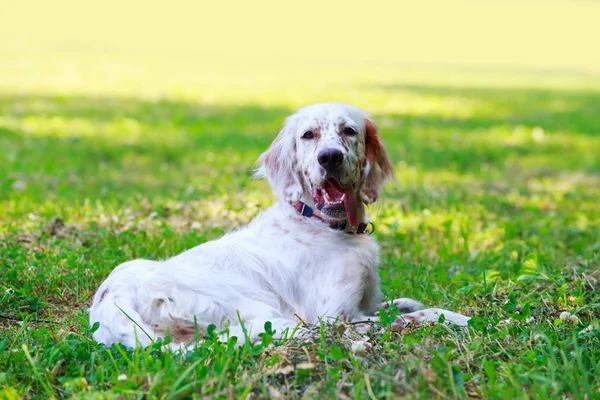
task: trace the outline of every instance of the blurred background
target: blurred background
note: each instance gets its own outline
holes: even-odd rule
[[[61,0],[53,2],[26,1],[4,3],[0,24],[2,68],[1,83],[5,88],[91,93],[129,93],[135,95],[200,95],[200,85],[227,86],[277,85],[280,92],[292,94],[282,86],[308,82],[317,88],[334,80],[345,83],[359,79],[385,83],[419,78],[429,81],[422,73],[433,68],[459,83],[465,81],[475,72],[528,72],[534,75],[569,74],[582,77],[598,71],[600,55],[597,50],[599,3],[594,1],[426,1],[420,2],[380,1],[367,4],[363,2],[275,1],[205,3],[192,1],[156,2],[129,1],[83,2]],[[238,102],[245,102],[243,91],[236,98]],[[205,93],[205,102],[212,99]]]
[[[468,1],[378,2],[338,1],[169,2],[115,1],[91,2],[58,0],[50,2],[25,0],[3,3],[0,18],[0,227],[4,231],[39,225],[39,220],[58,214],[76,223],[124,224],[111,217],[126,210],[137,213],[142,202],[149,210],[180,209],[179,221],[172,212],[164,214],[170,227],[228,226],[243,223],[273,199],[265,183],[250,180],[253,163],[277,133],[284,118],[300,106],[321,101],[351,102],[374,115],[395,164],[399,183],[388,190],[388,203],[380,216],[384,231],[405,231],[431,218],[420,214],[423,209],[442,214],[470,212],[464,218],[474,218],[484,195],[492,202],[479,211],[490,215],[499,202],[514,207],[556,208],[557,195],[573,192],[582,197],[595,185],[599,166],[600,54],[598,50],[600,1]]]

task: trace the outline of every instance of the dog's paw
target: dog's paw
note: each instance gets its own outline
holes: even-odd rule
[[[461,314],[437,308],[432,308],[404,314],[398,316],[391,326],[392,330],[400,330],[405,328],[410,325],[418,327],[424,322],[438,323],[442,314],[444,315],[444,323],[451,324],[455,324],[459,326],[467,326],[470,318]]]
[[[421,309],[425,306],[419,302],[415,300],[408,298],[398,298],[390,301],[386,301],[381,304],[381,308],[388,310],[392,304],[402,313],[410,313]]]

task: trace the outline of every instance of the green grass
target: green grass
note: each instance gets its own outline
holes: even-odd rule
[[[598,62],[582,70],[593,54],[578,31],[587,25],[574,17],[560,34],[576,45],[565,59],[555,47],[537,53],[539,65],[514,58],[507,49],[529,54],[529,43],[516,40],[498,49],[513,68],[490,67],[476,61],[468,42],[452,49],[465,66],[449,66],[435,58],[429,66],[406,65],[404,57],[420,59],[417,49],[388,53],[395,40],[377,34],[377,19],[368,22],[364,41],[384,40],[371,55],[347,56],[352,44],[342,43],[338,62],[325,45],[318,47],[317,56],[298,61],[288,48],[279,59],[270,48],[295,37],[250,32],[248,42],[265,40],[256,59],[215,58],[219,41],[208,48],[210,60],[194,49],[196,38],[172,20],[165,26],[141,20],[142,30],[127,38],[129,19],[89,31],[79,19],[73,32],[68,13],[47,20],[39,9],[30,35],[18,35],[0,47],[0,399],[64,397],[89,398],[233,398],[370,398],[600,398],[600,79]],[[269,334],[261,344],[237,348],[210,335],[198,350],[181,355],[154,348],[133,351],[117,346],[106,348],[93,342],[85,313],[95,289],[117,264],[135,258],[164,259],[244,224],[274,200],[265,182],[251,179],[254,162],[278,132],[285,117],[300,106],[321,101],[342,101],[356,104],[374,115],[395,168],[397,183],[387,186],[383,203],[371,210],[382,251],[381,280],[386,298],[407,297],[474,316],[472,325],[465,330],[439,325],[371,335],[365,353],[352,353],[352,337],[341,335],[344,325],[318,328],[312,341],[270,344]],[[592,16],[598,5],[583,2],[559,7]],[[3,21],[0,29],[17,29],[28,16],[21,9],[21,16]],[[467,23],[470,5],[451,20]],[[255,23],[237,21],[239,32]],[[562,8],[548,20],[559,23]],[[153,39],[138,47],[145,32]],[[512,37],[526,34],[513,26]],[[224,38],[233,47],[236,38]]]

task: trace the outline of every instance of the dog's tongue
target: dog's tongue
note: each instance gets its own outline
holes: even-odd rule
[[[345,194],[344,200],[343,202],[349,225],[353,227],[358,225],[358,221],[357,198],[355,190],[348,190],[344,192]]]

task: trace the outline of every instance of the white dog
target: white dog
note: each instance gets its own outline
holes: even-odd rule
[[[375,124],[358,108],[342,104],[318,104],[303,108],[286,120],[285,125],[271,146],[260,158],[258,175],[266,177],[279,199],[278,203],[260,214],[247,226],[226,235],[220,239],[203,244],[164,261],[134,260],[118,266],[97,291],[90,312],[90,322],[101,324],[93,335],[94,339],[107,345],[118,342],[130,346],[148,346],[156,338],[170,335],[175,346],[186,346],[212,323],[219,328],[229,327],[229,334],[243,341],[245,337],[256,340],[268,320],[279,334],[292,331],[302,323],[315,324],[321,318],[352,322],[377,320],[375,313],[382,307],[387,308],[391,302],[381,303],[378,270],[378,245],[369,234],[372,226],[365,213],[365,206],[376,201],[385,181],[394,174]],[[409,322],[437,321],[442,313],[447,321],[466,326],[469,317],[439,309],[418,310],[421,304],[411,299],[399,299],[392,302],[403,312],[392,326],[398,328]]]

